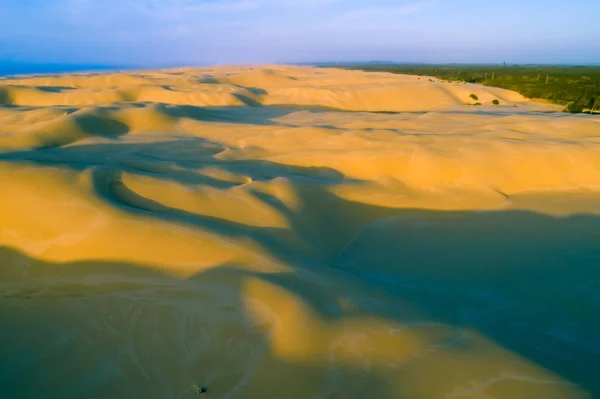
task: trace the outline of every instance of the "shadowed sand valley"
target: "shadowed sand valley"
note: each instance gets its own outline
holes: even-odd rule
[[[592,398],[600,395],[600,117],[558,113],[555,106],[531,102],[514,92],[471,84],[450,83],[424,77],[312,68],[269,66],[166,70],[118,74],[82,74],[0,78],[0,398],[195,398],[203,385],[212,398]]]

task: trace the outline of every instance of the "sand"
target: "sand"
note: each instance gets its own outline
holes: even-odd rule
[[[203,385],[212,398],[585,398],[600,395],[600,117],[559,113],[556,106],[530,101],[515,92],[475,85],[444,82],[434,78],[299,67],[259,66],[5,78],[0,85],[0,398],[194,398]]]

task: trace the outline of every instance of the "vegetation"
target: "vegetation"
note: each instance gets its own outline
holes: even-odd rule
[[[576,101],[571,103],[570,103],[565,110],[566,112],[575,113],[582,113],[583,111],[583,107],[581,103],[582,102]]]
[[[498,105],[500,104],[499,101],[500,100],[494,99],[492,102],[493,105]]]
[[[472,98],[472,99],[477,101],[478,100],[478,96],[474,94],[470,94],[470,98]]]
[[[415,64],[379,64],[370,64],[334,65],[339,67],[369,71],[386,72],[436,77],[442,80],[475,83],[517,91],[528,98],[543,99],[566,106],[565,111],[572,112],[600,112],[600,66],[539,66],[531,65],[525,66],[511,65],[459,65],[455,64],[445,65]]]

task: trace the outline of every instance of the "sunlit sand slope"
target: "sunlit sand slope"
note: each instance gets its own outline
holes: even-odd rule
[[[531,102],[516,93],[477,85],[448,83],[432,78],[324,69],[270,66],[171,70],[122,74],[88,74],[9,78],[0,80],[0,398],[195,398],[203,385],[214,398],[591,398],[600,394],[600,117],[554,113],[556,107]]]

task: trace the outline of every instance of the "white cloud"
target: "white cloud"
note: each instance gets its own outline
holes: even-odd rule
[[[362,36],[374,35],[408,29],[410,22],[405,17],[400,24],[401,17],[419,12],[431,5],[432,1],[402,0],[171,0],[47,0],[44,6],[29,15],[40,19],[40,23],[28,24],[28,36],[40,36],[45,38],[54,33],[65,44],[80,41],[116,44],[138,43],[142,46],[152,43],[156,47],[170,48],[174,44],[191,47],[203,46],[218,37],[221,44],[247,42],[247,46],[266,48],[275,43],[294,43],[299,47],[318,37],[316,42],[320,44],[325,34],[328,41],[346,42],[351,36],[353,41]],[[26,7],[20,7],[15,12],[31,13]],[[17,28],[10,28],[13,35]]]
[[[337,20],[347,22],[362,20],[369,20],[375,22],[381,18],[395,18],[420,12],[434,4],[434,1],[421,1],[423,2],[418,2],[400,5],[376,6],[351,10],[341,15]]]
[[[167,20],[171,19],[183,19],[210,14],[237,14],[242,15],[247,12],[257,12],[293,9],[316,9],[338,3],[348,3],[350,0],[101,0],[52,0],[45,4],[46,10],[55,15],[67,15],[76,22],[86,19],[100,23],[104,21],[114,20],[125,15],[138,18],[137,22],[147,19]]]
[[[176,13],[180,14],[194,12],[241,12],[251,10],[259,10],[267,8],[277,9],[292,7],[314,7],[323,6],[335,3],[341,3],[348,0],[132,0],[138,7],[153,12],[159,12]],[[94,0],[74,0],[91,2]]]

